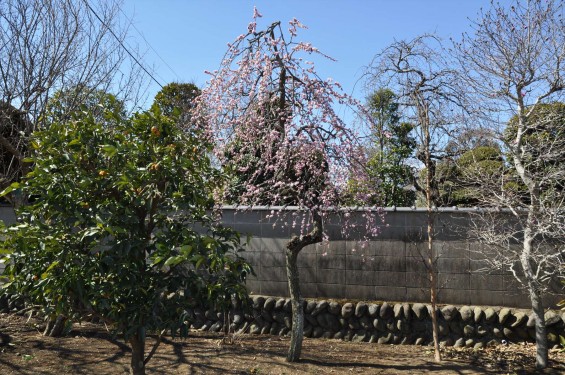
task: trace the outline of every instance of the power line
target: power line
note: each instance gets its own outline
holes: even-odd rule
[[[147,40],[142,32],[137,28],[132,20],[126,14],[118,4],[118,9],[127,20],[129,23],[142,38],[146,44],[155,54],[180,81],[180,76],[173,69],[159,54],[152,46]]]
[[[106,27],[118,42],[121,46],[141,69],[156,83],[163,89],[163,85],[144,67],[139,61],[129,50],[122,41],[114,32],[101,18],[96,12],[90,5],[87,0],[82,0],[89,9],[101,23],[102,25]]]

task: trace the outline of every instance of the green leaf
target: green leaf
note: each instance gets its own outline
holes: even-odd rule
[[[103,145],[99,147],[101,148],[101,149],[106,155],[106,156],[110,158],[116,155],[118,150],[117,149],[115,146],[111,145]]]
[[[193,247],[190,245],[184,245],[180,247],[180,251],[183,255],[187,256],[191,254],[193,250]]]
[[[0,197],[2,197],[10,193],[15,190],[19,189],[21,186],[21,184],[17,182],[11,183],[8,187],[1,192],[0,193]]]
[[[198,259],[195,264],[195,268],[198,269],[202,264],[205,260],[205,257],[201,256],[199,256]]]
[[[181,256],[172,256],[165,261],[164,265],[166,266],[170,266],[172,267],[177,265],[182,262],[185,258]]]

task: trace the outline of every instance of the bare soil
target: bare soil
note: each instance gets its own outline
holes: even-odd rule
[[[531,344],[514,344],[477,350],[449,348],[443,348],[444,361],[438,364],[433,361],[433,352],[430,347],[409,345],[401,346],[346,342],[337,340],[305,339],[301,363],[291,363],[284,361],[289,339],[272,336],[244,335],[236,336],[233,344],[222,344],[222,335],[195,331],[188,339],[180,340],[164,339],[158,350],[147,366],[147,374],[411,374],[479,374],[484,373],[519,374],[534,373],[534,359],[535,347]],[[122,340],[113,337],[102,326],[88,323],[74,326],[72,331],[66,337],[54,338],[42,336],[42,322],[33,318],[8,314],[0,314],[0,374],[99,374],[128,374],[130,349]],[[565,353],[552,349],[550,367],[543,372],[547,374],[565,374]],[[154,341],[150,337],[147,347],[151,346]]]

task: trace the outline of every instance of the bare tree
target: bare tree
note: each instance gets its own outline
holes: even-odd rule
[[[547,366],[548,352],[542,295],[563,270],[563,259],[565,231],[565,124],[562,104],[555,103],[562,100],[565,86],[565,35],[564,6],[562,1],[531,0],[522,2],[516,1],[508,9],[494,2],[488,10],[480,13],[472,35],[464,35],[461,42],[455,44],[461,65],[466,77],[466,88],[473,97],[476,108],[475,126],[487,125],[492,134],[505,148],[509,170],[501,170],[488,176],[482,175],[480,195],[483,204],[508,209],[513,215],[512,221],[496,213],[484,214],[476,232],[488,247],[491,268],[508,268],[518,281],[529,293],[535,324],[537,349],[536,366],[543,369]]]
[[[0,150],[4,156],[0,179],[0,190],[20,175],[28,144],[27,139],[31,132],[42,125],[42,118],[48,98],[58,90],[71,87],[82,87],[86,90],[112,91],[123,100],[136,100],[140,94],[140,68],[122,46],[127,34],[127,25],[121,24],[119,15],[120,9],[118,0],[92,2],[67,0],[5,0],[0,3],[0,123],[2,130],[0,134]],[[77,97],[84,97],[84,92],[77,92]],[[14,122],[16,112],[19,120]]]
[[[443,49],[439,39],[432,35],[423,35],[409,41],[397,41],[376,55],[366,72],[368,88],[389,87],[397,94],[397,99],[404,116],[413,124],[417,142],[416,158],[422,163],[425,169],[424,181],[414,181],[417,190],[425,194],[428,215],[427,236],[427,265],[430,284],[430,299],[432,307],[433,335],[436,361],[441,361],[436,310],[437,300],[437,273],[433,251],[434,233],[434,213],[439,201],[439,190],[435,171],[437,162],[446,156],[445,145],[451,129],[457,121],[455,114],[459,108],[456,104],[460,102],[457,84],[457,76],[444,59]]]

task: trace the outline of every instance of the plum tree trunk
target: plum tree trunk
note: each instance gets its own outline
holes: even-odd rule
[[[287,357],[287,362],[297,362],[300,358],[303,339],[304,315],[298,268],[298,256],[300,251],[305,247],[322,241],[323,225],[321,216],[316,212],[311,212],[313,219],[313,228],[307,235],[293,236],[287,245],[286,252],[286,266],[288,283],[292,309],[292,320],[291,337],[289,351]]]
[[[132,351],[131,357],[130,368],[130,375],[145,375],[145,337],[143,328],[139,328],[136,334],[130,338],[130,343]]]
[[[303,339],[304,317],[304,313],[300,286],[298,265],[297,262],[298,252],[287,248],[286,253],[286,266],[290,297],[291,297],[292,315],[292,321],[290,345],[287,357],[287,362],[297,362],[300,358]]]

